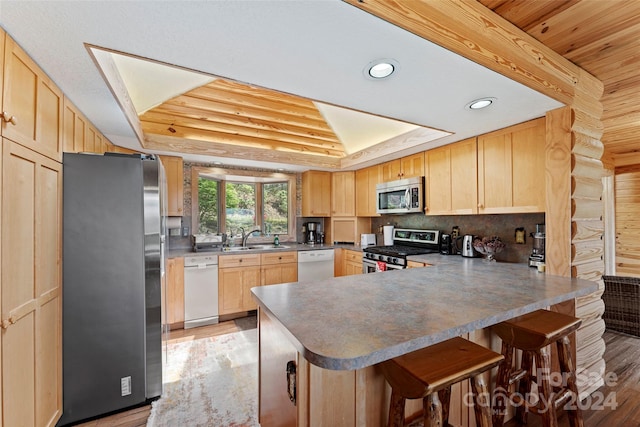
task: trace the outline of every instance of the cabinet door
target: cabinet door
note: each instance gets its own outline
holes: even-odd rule
[[[478,201],[479,213],[506,213],[543,212],[545,208],[545,201],[544,174],[545,138],[544,117],[502,130],[478,137]]]
[[[55,160],[60,161],[62,150],[62,129],[63,97],[62,93],[45,74],[11,38],[7,36],[5,44],[3,110],[8,115],[2,122],[2,136]],[[15,119],[9,122],[10,117]]]
[[[344,253],[344,263],[345,261],[344,275],[355,275],[362,274],[362,253],[357,251],[345,250]]]
[[[185,319],[184,314],[184,258],[179,257],[177,258],[171,258],[167,260],[166,270],[167,280],[167,323],[171,325],[183,323]]]
[[[252,267],[243,269],[242,280],[242,311],[256,310],[257,304],[253,298],[251,292],[251,288],[260,286],[260,267]]]
[[[466,140],[425,152],[426,194],[425,214],[430,215],[449,215],[472,214],[477,213],[477,159],[476,138]]]
[[[286,264],[263,266],[261,268],[261,285],[267,285],[284,283],[297,282],[297,263],[286,263]]]
[[[243,311],[243,289],[242,285],[243,277],[243,268],[226,268],[224,269],[219,269],[219,311],[220,315],[235,313]]]
[[[424,152],[419,153],[405,157],[400,160],[401,164],[401,170],[400,174],[402,179],[414,177],[419,177],[424,176]]]
[[[87,152],[91,153],[95,153],[97,152],[96,141],[96,131],[93,127],[89,126],[88,125],[85,133],[84,150]]]
[[[167,184],[167,216],[183,216],[184,193],[183,188],[183,161],[181,157],[165,156],[160,156],[165,169]]]
[[[87,124],[86,120],[73,104],[65,98],[64,100],[63,125],[63,152],[80,152],[84,151],[85,136]]]
[[[399,159],[391,161],[381,164],[382,181],[385,182],[392,181],[400,179],[401,175],[401,162]]]
[[[332,216],[355,216],[355,175],[353,171],[349,171],[345,172],[334,172],[332,175],[331,196]]]
[[[355,176],[356,210],[356,216],[379,216],[376,211],[377,204],[376,189],[376,184],[383,182],[381,170],[383,168],[379,165],[373,166],[356,171]]]
[[[3,138],[2,153],[2,187],[1,308],[2,340],[1,344],[2,388],[5,392],[2,402],[3,425],[24,425],[53,426],[61,416],[62,401],[61,372],[61,277],[62,171],[61,164],[11,141]]]
[[[331,216],[331,173],[322,171],[307,171],[302,174],[302,217],[327,217]]]

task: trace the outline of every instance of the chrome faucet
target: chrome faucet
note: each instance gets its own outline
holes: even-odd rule
[[[253,230],[246,234],[244,228],[241,227],[242,237],[242,247],[246,247],[246,243],[249,237],[250,236],[255,232],[259,232],[262,230],[258,228]]]

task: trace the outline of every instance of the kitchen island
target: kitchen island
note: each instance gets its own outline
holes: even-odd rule
[[[598,288],[595,282],[541,274],[523,264],[489,263],[479,259],[462,259],[454,263],[448,262],[427,267],[356,276],[350,276],[306,283],[294,283],[254,288],[253,293],[259,308],[260,387],[260,423],[262,427],[290,425],[364,425],[369,426],[384,425],[387,397],[384,380],[376,366],[379,362],[458,336],[463,336],[492,346],[485,329],[499,322],[593,292]],[[293,386],[287,387],[285,376],[288,361],[290,372],[296,366],[296,407],[290,402],[289,394],[293,395]],[[465,410],[461,409],[459,423],[465,425]],[[452,407],[453,423],[457,416]]]

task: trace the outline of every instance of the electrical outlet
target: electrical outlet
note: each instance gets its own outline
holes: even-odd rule
[[[131,395],[131,376],[129,376],[121,378],[121,396],[124,396]]]

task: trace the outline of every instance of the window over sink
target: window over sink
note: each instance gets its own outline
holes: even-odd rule
[[[246,232],[259,228],[267,237],[277,234],[285,238],[295,235],[294,223],[296,184],[296,178],[293,174],[230,170],[219,168],[193,167],[192,172],[192,206],[193,226],[196,233],[225,233],[232,237],[241,237],[242,229]]]

